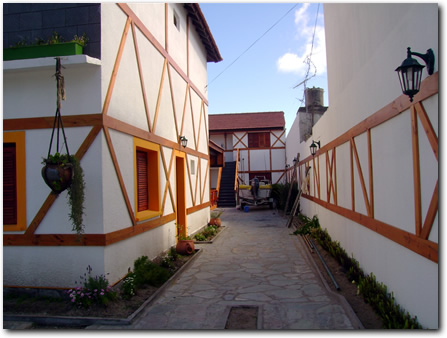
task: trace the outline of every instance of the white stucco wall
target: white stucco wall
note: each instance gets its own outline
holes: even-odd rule
[[[287,160],[290,164],[297,152],[301,152],[301,160],[310,155],[309,147],[312,139],[320,141],[322,147],[401,95],[401,89],[395,70],[406,57],[406,47],[411,47],[412,51],[424,53],[428,48],[432,48],[438,60],[438,4],[325,4],[325,24],[330,108],[314,127],[312,138],[298,145],[296,141],[299,137],[293,126],[287,138]],[[301,204],[303,213],[309,216],[318,215],[322,228],[327,228],[333,240],[339,241],[346,251],[359,261],[362,268],[367,274],[371,272],[393,292],[398,303],[413,316],[417,315],[419,322],[426,328],[438,328],[438,264],[433,262],[370,230],[303,198]],[[415,233],[414,208],[413,168],[410,114],[408,110],[391,120],[370,130],[373,158],[375,218],[411,233]],[[424,220],[438,174],[438,165],[422,127],[418,121],[422,196],[422,216]],[[338,205],[351,209],[351,189],[349,143],[336,147]],[[361,134],[355,140],[365,181],[368,186],[367,134]],[[422,102],[437,134],[438,132],[438,94]],[[355,163],[355,211],[365,214],[366,208]],[[325,155],[320,157],[321,199],[327,201]],[[436,217],[429,240],[438,242],[438,218]],[[311,174],[311,195],[314,195],[313,178]],[[435,73],[438,69],[438,62],[435,62]],[[427,72],[424,68],[423,78],[427,77]],[[425,22],[415,26],[414,22]]]

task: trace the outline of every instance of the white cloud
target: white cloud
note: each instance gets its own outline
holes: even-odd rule
[[[278,71],[288,73],[295,73],[303,77],[306,75],[308,68],[308,57],[312,51],[311,61],[309,73],[311,77],[316,71],[316,75],[321,75],[326,73],[326,59],[325,38],[324,27],[321,25],[315,25],[315,18],[310,17],[309,8],[310,4],[305,2],[295,13],[295,22],[297,35],[297,39],[300,44],[299,51],[286,53],[277,60],[277,67]],[[315,28],[315,35],[312,50],[312,40],[314,32]]]

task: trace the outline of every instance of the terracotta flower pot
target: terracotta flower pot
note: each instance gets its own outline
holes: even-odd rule
[[[209,222],[209,225],[214,225],[220,227],[221,225],[221,219],[219,218],[211,218]]]
[[[182,255],[188,255],[192,254],[195,250],[194,241],[192,240],[178,240],[176,247],[177,254],[178,253]]]
[[[43,178],[45,182],[54,192],[58,194],[68,188],[71,184],[73,175],[73,171],[72,164],[68,163],[69,164],[59,164],[47,163],[42,169],[41,173]]]

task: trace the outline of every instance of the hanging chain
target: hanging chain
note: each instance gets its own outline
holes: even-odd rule
[[[56,73],[55,75],[57,83],[57,109],[55,115],[50,143],[48,154],[48,159],[50,156],[55,129],[57,128],[57,133],[56,137],[57,141],[56,147],[58,153],[59,149],[59,136],[61,130],[63,137],[65,146],[67,153],[68,159],[70,156],[67,143],[60,112],[61,106],[61,100],[65,100],[66,96],[65,95],[65,87],[64,78],[61,71],[62,65],[61,67],[61,62],[60,58],[56,58]]]

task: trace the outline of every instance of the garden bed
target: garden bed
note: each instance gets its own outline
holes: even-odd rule
[[[171,263],[173,267],[173,274],[164,284],[158,287],[147,285],[137,289],[134,296],[127,299],[121,296],[120,291],[123,281],[119,283],[112,288],[119,295],[113,300],[109,301],[107,306],[95,303],[91,304],[88,308],[78,307],[72,304],[68,296],[59,298],[51,297],[38,297],[19,292],[9,292],[4,294],[3,303],[3,317],[4,321],[31,321],[39,324],[63,326],[76,326],[80,328],[95,324],[129,325],[134,318],[142,311],[144,307],[153,302],[171,282],[175,280],[178,276],[202,251],[196,249],[194,254],[187,256],[179,256],[176,260]],[[162,258],[158,258],[153,261],[161,264]]]

